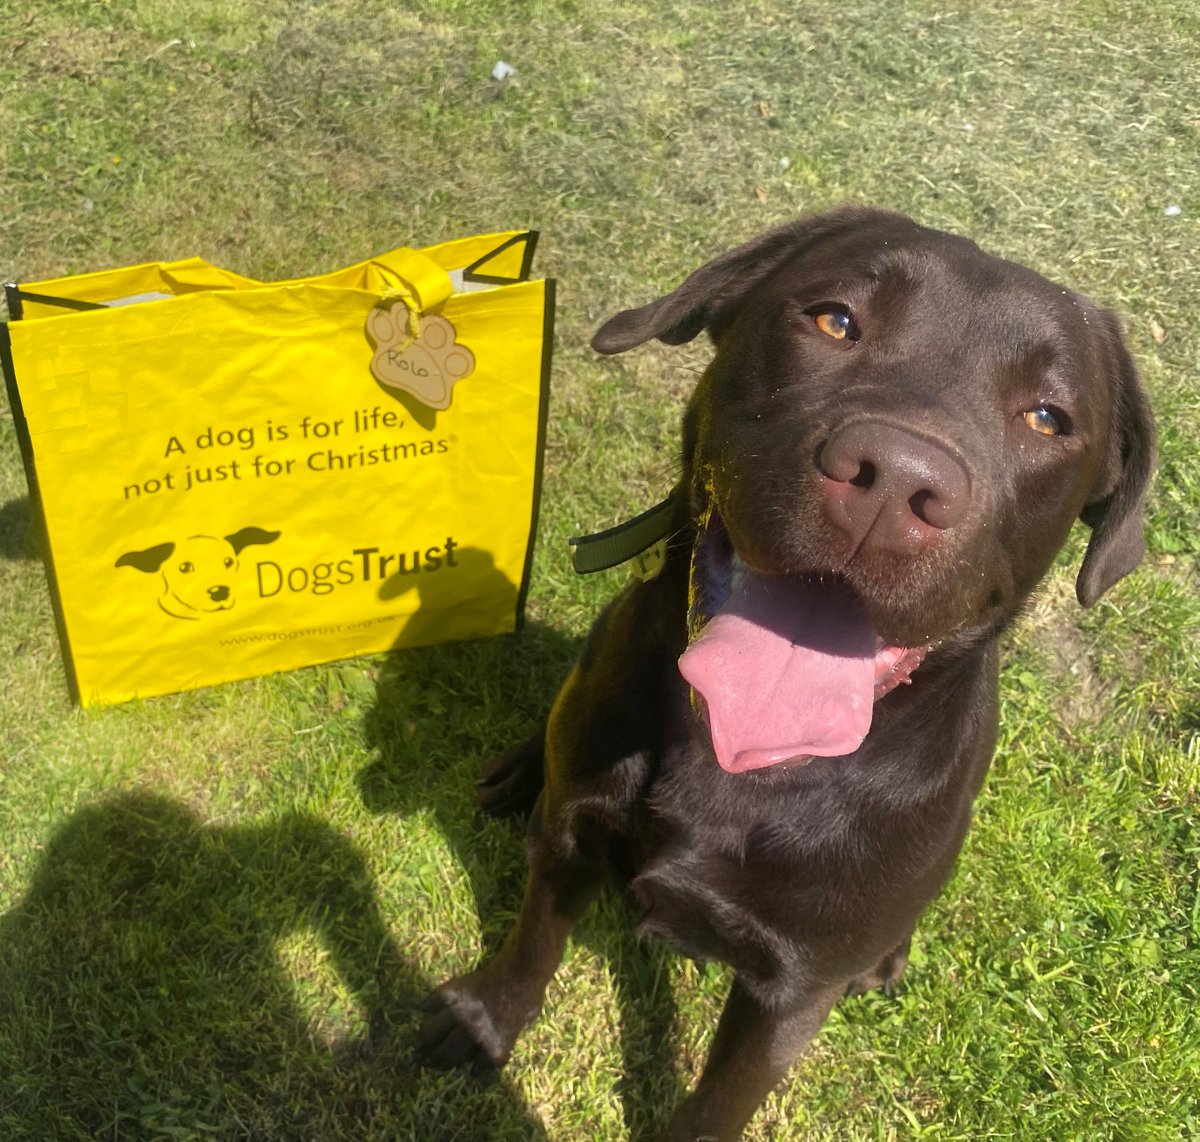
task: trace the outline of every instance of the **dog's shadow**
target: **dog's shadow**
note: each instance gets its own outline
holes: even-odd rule
[[[121,793],[77,811],[48,839],[24,899],[0,918],[0,1039],[6,1046],[0,1104],[9,1137],[439,1138],[453,1121],[456,1137],[484,1142],[498,1138],[545,1139],[545,1134],[507,1084],[467,1084],[435,1093],[430,1078],[412,1063],[403,1045],[429,983],[399,953],[379,907],[369,869],[359,852],[339,831],[315,817],[295,813],[260,825],[212,826],[174,800],[147,793]]]
[[[366,807],[381,813],[431,813],[469,880],[481,926],[484,956],[496,951],[521,900],[525,873],[524,820],[495,820],[476,812],[474,781],[488,758],[529,737],[544,723],[550,703],[577,654],[579,643],[541,625],[529,624],[520,634],[391,653],[378,677],[376,701],[366,731],[378,757],[359,777]],[[672,1092],[664,1092],[664,1076],[675,1076],[676,1095],[683,1087],[670,1032],[675,1013],[668,979],[671,954],[660,945],[637,943],[623,900],[607,892],[582,920],[574,935],[608,963],[619,1007],[624,1070],[618,1086],[631,1139],[651,1137],[671,1110]]]

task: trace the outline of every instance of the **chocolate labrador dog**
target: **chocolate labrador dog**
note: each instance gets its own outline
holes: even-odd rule
[[[627,886],[640,914],[639,932],[664,938],[687,956],[728,962],[736,975],[700,1082],[673,1112],[665,1139],[734,1140],[842,995],[899,981],[916,921],[950,874],[993,751],[997,725],[997,644],[1080,517],[1092,528],[1076,591],[1086,607],[1135,566],[1143,553],[1141,504],[1154,459],[1152,415],[1113,314],[1024,268],[889,211],[845,207],[776,229],[705,264],[667,296],[609,319],[592,342],[600,353],[621,353],[653,338],[679,345],[707,330],[717,347],[683,418],[682,477],[674,492],[666,560],[657,578],[631,583],[599,617],[541,735],[494,761],[479,782],[482,808],[502,813],[532,806],[529,879],[518,920],[499,952],[475,971],[442,985],[421,1031],[421,1049],[434,1064],[500,1065],[538,1008],[572,926],[608,876]]]

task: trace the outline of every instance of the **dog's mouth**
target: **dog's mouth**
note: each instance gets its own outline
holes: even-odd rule
[[[879,636],[855,590],[839,575],[769,575],[752,570],[738,556],[716,511],[710,509],[693,548],[689,597],[689,644],[678,665],[706,718],[718,762],[727,772],[740,773],[782,763],[803,764],[817,757],[839,757],[855,752],[870,729],[875,701],[909,679],[929,649],[891,646]]]

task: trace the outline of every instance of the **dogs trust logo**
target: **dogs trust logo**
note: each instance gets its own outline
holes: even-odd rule
[[[178,542],[165,542],[140,551],[127,552],[117,559],[115,567],[131,567],[147,574],[161,573],[160,592],[157,599],[158,605],[165,613],[179,619],[197,621],[205,616],[228,610],[234,606],[240,553],[249,545],[273,543],[282,532],[246,527],[228,536],[194,535]]]
[[[476,365],[472,351],[457,342],[457,333],[451,322],[440,316],[415,316],[401,299],[386,305],[373,307],[367,318],[365,332],[375,352],[370,365],[371,374],[384,387],[408,393],[430,408],[441,411],[450,406],[454,384],[469,375]]]

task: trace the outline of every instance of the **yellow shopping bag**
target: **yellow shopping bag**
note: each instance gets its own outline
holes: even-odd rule
[[[387,649],[512,631],[521,621],[537,515],[553,316],[553,281],[528,280],[536,234],[514,232],[476,237],[419,250],[401,249],[327,276],[276,283],[258,283],[192,258],[6,288],[11,321],[0,329],[0,352],[34,502],[44,519],[48,568],[72,694],[85,705],[118,702]]]

